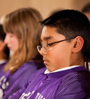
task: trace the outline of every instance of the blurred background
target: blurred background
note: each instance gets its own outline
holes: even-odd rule
[[[39,12],[40,10],[41,15],[42,13],[43,18],[45,18],[49,16],[53,11],[61,9],[75,9],[81,11],[81,10],[86,4],[90,3],[90,0],[0,0],[0,18],[5,15],[19,8],[26,7],[31,7],[36,8]]]

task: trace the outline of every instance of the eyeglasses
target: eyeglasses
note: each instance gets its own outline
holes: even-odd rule
[[[39,44],[37,47],[38,52],[41,53],[41,49],[43,48],[45,52],[46,51],[51,50],[52,47],[51,46],[56,43],[58,43],[72,39],[76,38],[75,37],[71,37],[71,38],[58,41],[55,42],[42,44],[41,47]]]

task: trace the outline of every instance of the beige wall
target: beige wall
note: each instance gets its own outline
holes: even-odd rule
[[[28,0],[30,1],[30,5],[33,7],[37,8],[43,15],[45,17],[47,17],[50,13],[56,9],[62,9],[67,8],[71,8],[72,2],[72,0]]]
[[[90,0],[29,0],[29,4],[30,2],[29,6],[30,4],[31,6],[36,8],[42,13],[44,18],[48,16],[50,13],[56,9],[56,10],[59,9],[74,9],[81,10],[83,6],[90,2]]]
[[[16,9],[23,7],[30,7],[28,6],[33,7],[39,10],[44,18],[45,18],[53,11],[57,9],[76,9],[81,10],[82,7],[89,2],[90,2],[90,0],[0,0],[0,18],[3,14],[4,15]]]
[[[17,9],[23,7],[29,6],[29,0],[0,0],[0,18],[3,14],[4,15],[11,12],[12,11]]]

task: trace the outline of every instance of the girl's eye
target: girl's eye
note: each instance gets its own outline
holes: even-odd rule
[[[13,37],[11,34],[10,37]]]
[[[6,34],[11,38],[15,35],[11,33],[10,33]]]
[[[8,36],[12,38],[14,36],[11,34]]]

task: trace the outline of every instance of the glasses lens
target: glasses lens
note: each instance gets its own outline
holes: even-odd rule
[[[39,45],[37,47],[37,49],[40,53],[41,49],[41,46]]]

